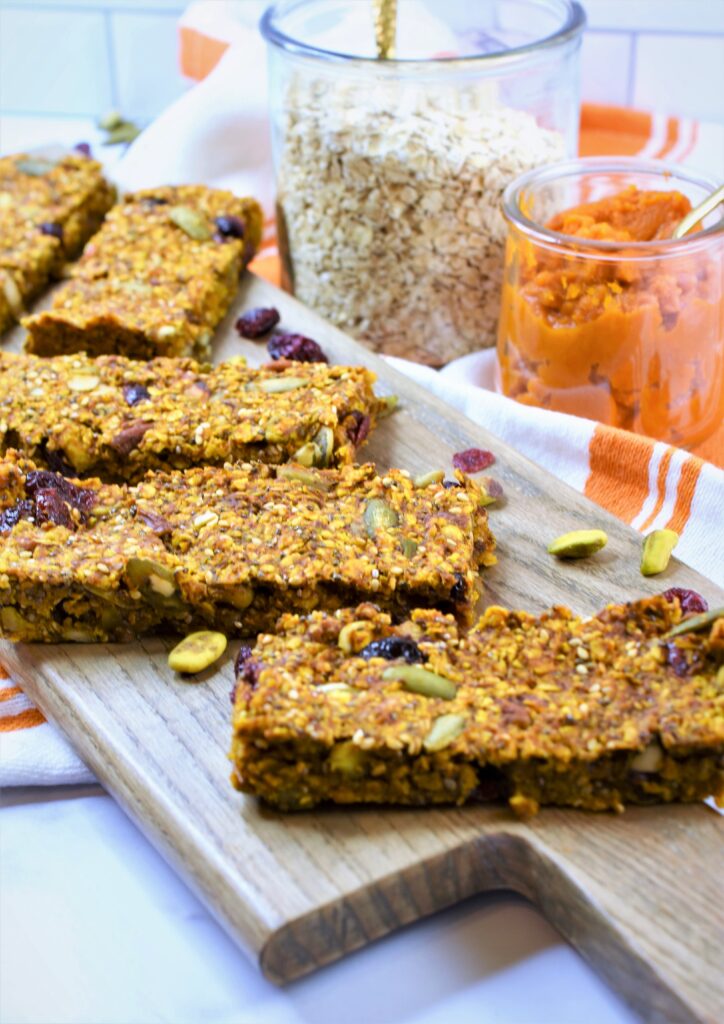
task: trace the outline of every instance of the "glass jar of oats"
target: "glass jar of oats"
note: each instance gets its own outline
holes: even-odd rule
[[[502,191],[521,172],[574,154],[577,142],[579,50],[585,18],[579,3],[556,0],[398,0],[395,60],[376,60],[373,0],[282,0],[267,10],[260,26],[269,46],[271,107],[279,237],[285,286],[313,309],[375,350],[437,365],[495,343],[506,231],[501,209]]]

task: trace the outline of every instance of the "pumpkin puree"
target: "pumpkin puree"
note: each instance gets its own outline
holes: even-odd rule
[[[626,243],[670,238],[675,226],[692,207],[682,192],[641,191],[632,186],[612,196],[563,211],[548,220],[547,228],[582,240],[591,239],[622,243],[619,249],[603,251],[572,242],[568,247],[531,241],[512,226],[508,239],[498,348],[502,391],[524,403],[580,415],[682,445],[693,445],[707,437],[724,418],[724,330],[722,300],[721,259],[724,240],[719,235],[713,245],[688,252],[680,243],[667,252],[626,250]]]

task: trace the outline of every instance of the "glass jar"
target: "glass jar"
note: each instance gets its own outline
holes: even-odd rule
[[[579,54],[584,15],[579,3],[555,0],[399,0],[396,60],[375,60],[372,0],[283,0],[266,11],[260,27],[269,45],[271,114],[278,201],[278,226],[285,287],[323,316],[377,350],[437,365],[495,342],[502,274],[505,227],[500,208],[504,187],[522,171],[574,153],[577,145]]]
[[[689,207],[699,204],[716,185],[688,171],[659,162],[620,158],[587,158],[529,172],[506,188],[503,210],[509,227],[498,343],[499,389],[524,403],[587,417],[687,448],[702,442],[724,421],[724,217],[717,209],[694,232],[675,242],[670,233]]]

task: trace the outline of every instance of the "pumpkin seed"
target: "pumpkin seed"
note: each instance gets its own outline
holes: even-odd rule
[[[438,483],[442,481],[445,475],[443,470],[435,470],[416,476],[413,480],[413,484],[415,488],[425,488],[434,483]]]
[[[309,381],[299,377],[285,376],[280,375],[272,378],[268,378],[261,381],[257,384],[258,389],[270,394],[285,393],[296,389],[300,387],[308,385]]]
[[[391,666],[383,672],[382,678],[386,680],[397,680],[403,683],[406,689],[425,696],[450,700],[455,697],[457,690],[456,685],[449,679],[416,665],[400,665],[398,666]]]
[[[666,639],[692,632],[696,632],[704,629],[721,617],[724,617],[724,607],[718,607],[698,615],[687,618],[683,620],[663,635],[662,639]]]
[[[227,639],[224,634],[212,631],[199,631],[189,635],[173,648],[168,657],[168,666],[176,672],[192,674],[200,672],[207,668],[221,657],[227,646]]]
[[[645,537],[643,544],[640,567],[641,574],[645,576],[655,575],[664,571],[668,566],[672,552],[679,539],[678,532],[668,529],[661,529],[654,531]]]
[[[331,464],[334,447],[334,432],[329,426],[322,426],[314,438],[314,442],[319,449],[321,456],[321,460],[319,464],[323,467],[327,467]]]
[[[331,483],[312,469],[308,469],[302,466],[291,464],[285,464],[276,467],[276,475],[277,479],[285,479],[301,483],[311,488],[326,491],[330,489]]]
[[[303,466],[311,467],[320,463],[322,456],[319,448],[314,442],[308,442],[299,448],[293,456],[291,460]]]
[[[203,241],[210,239],[212,234],[207,218],[200,212],[190,207],[182,205],[170,207],[168,214],[170,220],[194,240]]]
[[[80,392],[85,392],[94,390],[100,384],[100,377],[88,374],[86,375],[80,375],[69,378],[68,383],[69,390]]]
[[[564,559],[589,557],[604,547],[607,542],[607,535],[603,530],[595,529],[573,531],[560,536],[548,544],[548,553]]]
[[[406,558],[412,558],[418,549],[418,543],[410,538],[402,538],[401,544],[402,552]]]
[[[374,538],[377,530],[381,528],[386,529],[396,527],[399,521],[398,516],[385,500],[376,498],[368,500],[364,513],[363,518],[366,530],[370,537]]]
[[[463,715],[451,713],[438,717],[433,723],[432,727],[423,741],[423,746],[426,751],[432,753],[443,749],[448,746],[464,731],[466,724],[466,719]]]

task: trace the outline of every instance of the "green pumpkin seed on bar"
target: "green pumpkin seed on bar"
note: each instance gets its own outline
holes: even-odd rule
[[[328,491],[332,484],[313,469],[294,464],[284,464],[276,467],[276,475],[277,479],[284,479],[301,483],[309,487],[324,491]]]
[[[334,447],[334,432],[329,426],[322,426],[314,438],[314,442],[320,451],[321,455],[321,460],[319,464],[323,467],[327,467],[331,464]]]
[[[190,207],[182,205],[172,206],[168,211],[168,216],[171,221],[193,239],[199,241],[205,241],[211,238],[212,234],[207,218],[200,212]]]
[[[425,488],[434,483],[438,483],[442,481],[445,475],[443,470],[433,470],[417,476],[413,479],[413,483],[414,487],[420,489]]]
[[[467,723],[464,715],[452,713],[436,718],[422,745],[426,751],[431,753],[439,751],[450,745],[464,730]]]
[[[393,665],[383,671],[382,678],[386,680],[396,680],[402,682],[406,689],[424,696],[449,700],[455,697],[457,690],[456,685],[449,679],[416,665]]]
[[[375,498],[369,500],[366,505],[363,517],[366,530],[370,537],[374,538],[376,531],[381,528],[387,529],[392,528],[397,526],[399,521],[398,516],[386,501],[382,499]]]
[[[706,628],[720,618],[724,616],[724,607],[719,607],[697,615],[692,616],[683,620],[661,637],[661,639],[667,639],[691,632],[696,632]]]
[[[302,378],[280,376],[262,380],[257,384],[258,389],[270,394],[289,392],[303,386],[307,386],[309,381]]]
[[[322,455],[318,445],[312,442],[308,442],[299,448],[292,457],[292,461],[306,467],[312,467],[321,463]]]

